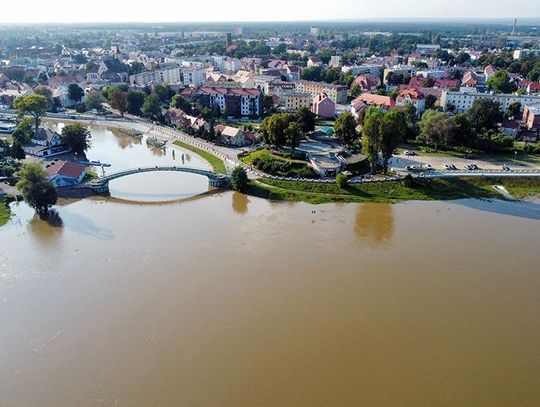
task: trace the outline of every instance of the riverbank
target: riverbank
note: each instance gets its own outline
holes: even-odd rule
[[[4,196],[0,196],[0,226],[4,225],[8,222],[11,217],[11,211],[9,205],[13,200],[13,197],[9,195],[2,195]]]
[[[540,195],[540,179],[530,179],[455,178],[447,179],[415,180],[411,187],[405,186],[403,182],[388,182],[351,184],[344,188],[340,188],[336,183],[323,184],[304,182],[286,181],[270,179],[252,180],[246,192],[250,195],[280,201],[305,202],[315,204],[338,202],[349,203],[363,203],[367,202],[392,203],[415,200],[419,201],[446,200],[453,200],[470,198],[477,199],[503,199],[503,196],[491,187],[496,184],[504,186],[512,196],[518,199]]]
[[[206,151],[179,140],[176,140],[172,143],[184,149],[191,151],[195,153],[208,162],[216,173],[226,174],[227,172],[225,165],[222,159]]]

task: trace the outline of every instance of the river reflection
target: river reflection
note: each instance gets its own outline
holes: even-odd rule
[[[361,240],[369,245],[374,247],[387,245],[391,242],[394,232],[394,223],[393,206],[390,204],[374,204],[369,203],[359,205],[356,211],[354,229],[356,234]]]
[[[234,192],[232,195],[232,207],[235,213],[240,214],[242,215],[247,213],[248,209],[249,199],[247,195],[239,193],[240,192]]]

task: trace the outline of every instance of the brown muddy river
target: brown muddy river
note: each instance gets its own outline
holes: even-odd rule
[[[159,204],[100,198],[59,202],[57,218],[44,223],[25,204],[13,205],[14,219],[0,230],[0,406],[462,406],[531,406],[540,404],[540,204],[491,201],[417,202],[395,205],[374,204],[322,205],[275,203],[228,192]],[[146,184],[170,184],[135,177],[124,187],[124,193],[151,198]],[[182,197],[198,189],[187,176],[184,191],[164,186],[156,194]],[[164,158],[146,155],[149,165]]]

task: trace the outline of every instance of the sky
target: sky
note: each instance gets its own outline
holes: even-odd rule
[[[26,0],[21,3],[14,0],[1,0],[0,23],[18,23],[25,22],[36,23],[59,22],[71,23],[80,22],[157,22],[242,21],[305,21],[371,19],[416,18],[493,18],[540,17],[540,0],[516,0],[512,2],[500,0],[343,0],[274,0],[270,1],[254,0],[159,0],[154,3],[140,0],[94,0],[87,2],[75,2],[71,0]]]

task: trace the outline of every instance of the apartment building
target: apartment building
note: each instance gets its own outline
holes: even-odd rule
[[[260,117],[263,112],[263,93],[258,89],[233,88],[227,87],[211,87],[203,86],[196,89],[192,95],[194,102],[199,102],[205,107],[212,109],[218,106],[222,114],[232,117],[238,118],[245,117]]]
[[[147,86],[151,84],[178,84],[182,83],[181,76],[181,72],[179,66],[175,66],[153,71],[148,71],[133,75],[129,76],[130,85],[135,86]]]
[[[303,80],[295,82],[295,88],[297,92],[305,93],[309,93],[313,99],[319,94],[323,93],[327,95],[335,104],[347,104],[347,96],[348,88],[343,85],[338,85],[330,84],[323,82],[316,82]]]
[[[309,93],[293,92],[287,92],[281,96],[280,100],[286,111],[295,112],[302,108],[311,108],[312,97]]]
[[[509,94],[495,94],[471,92],[461,92],[443,91],[441,98],[441,106],[446,110],[449,104],[455,107],[455,112],[460,113],[466,112],[470,110],[475,100],[483,98],[489,99],[500,103],[500,108],[503,113],[508,109],[509,105],[515,102],[519,102],[523,106],[527,105],[540,104],[540,96]]]

